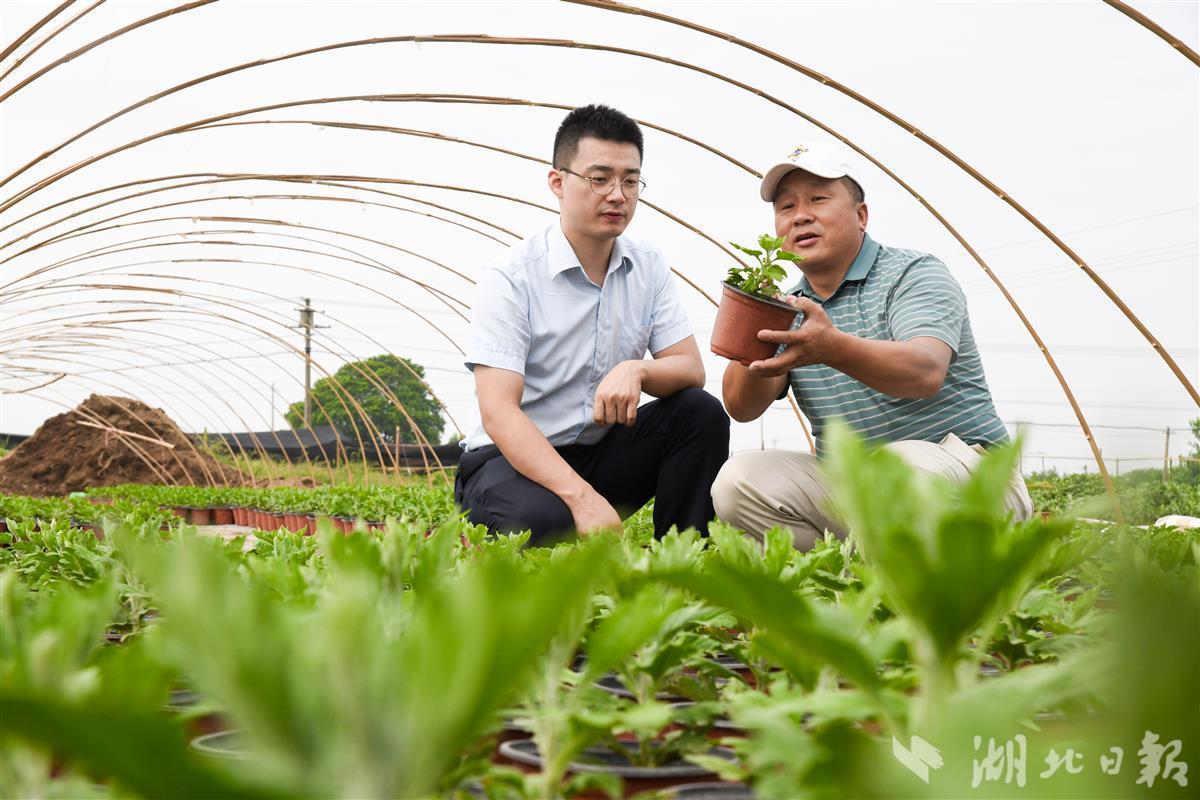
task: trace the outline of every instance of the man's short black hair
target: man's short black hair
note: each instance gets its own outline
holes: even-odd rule
[[[566,168],[578,152],[579,141],[583,138],[590,137],[613,142],[634,144],[638,150],[639,158],[643,158],[643,139],[641,131],[636,122],[621,112],[605,105],[591,104],[571,110],[559,127],[555,137],[553,151],[553,163],[556,168]]]
[[[857,204],[864,202],[865,196],[861,186],[853,179],[847,176],[845,176],[840,179],[846,186],[852,198],[853,202]]]

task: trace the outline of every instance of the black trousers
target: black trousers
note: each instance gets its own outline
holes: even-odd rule
[[[654,533],[659,538],[675,525],[680,531],[691,526],[707,535],[707,523],[715,517],[710,492],[715,477],[728,456],[730,420],[718,400],[701,389],[689,388],[639,407],[634,426],[614,425],[600,442],[593,445],[569,445],[555,448],[567,463],[623,516],[628,516],[654,497]],[[494,532],[531,531],[530,545],[552,544],[574,528],[573,518],[566,504],[549,490],[519,474],[494,445],[464,453],[459,464],[455,485],[455,501],[473,524],[484,524]]]

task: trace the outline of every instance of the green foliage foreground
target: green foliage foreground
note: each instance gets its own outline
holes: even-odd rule
[[[263,534],[253,548],[147,523],[110,525],[103,540],[57,523],[0,534],[0,789],[4,796],[283,797],[571,797],[584,788],[620,795],[620,779],[571,769],[592,747],[618,749],[643,766],[682,758],[751,785],[758,797],[1189,796],[1173,763],[1196,765],[1200,734],[1200,536],[1182,531],[1034,521],[1016,525],[1004,515],[1002,498],[1014,451],[999,451],[960,489],[911,472],[888,454],[839,435],[832,448],[838,505],[854,531],[850,541],[824,540],[808,553],[795,552],[786,533],[771,531],[761,543],[716,523],[707,542],[690,530],[650,542],[641,518],[626,537],[600,535],[551,549],[523,547],[527,535],[491,538],[434,503],[415,503],[378,533]],[[163,711],[170,687],[196,690],[240,735],[243,758],[222,761],[188,750],[190,718]],[[493,762],[495,735],[505,726],[528,730],[544,759],[532,774]],[[915,735],[939,750],[925,782],[900,762],[896,745],[921,753]],[[1102,773],[1098,758],[1122,747],[1124,764],[1117,774]],[[727,733],[734,761],[709,750],[716,733]],[[1070,748],[1083,770],[1047,769]],[[1181,743],[1175,761],[1146,742],[1147,731],[1163,746]],[[1020,771],[988,755],[1024,752]],[[1161,768],[1152,786],[1139,782],[1156,753]],[[625,686],[622,697],[600,688],[598,680]]]

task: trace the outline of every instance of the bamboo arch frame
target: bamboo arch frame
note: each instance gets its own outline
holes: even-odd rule
[[[61,346],[80,345],[88,348],[88,355],[95,358],[98,349],[93,342],[96,337],[70,336],[62,336],[61,330],[58,335],[40,337],[42,346],[32,348],[38,358],[44,361],[58,361],[70,364],[78,363],[76,359],[67,357],[83,355],[72,350],[56,350],[51,347],[45,347],[44,343]],[[120,367],[107,367],[59,373],[60,378],[70,378],[77,382],[84,380],[84,376],[94,372],[115,373],[132,372],[139,369],[153,370],[179,368],[190,366],[196,366],[201,363],[211,363],[212,359],[207,362],[177,362],[170,364],[127,365]],[[215,416],[209,416],[197,410],[188,400],[179,401],[190,409],[192,413],[211,425],[217,417],[216,412],[206,399],[199,396],[194,396],[190,399],[200,400],[203,406]],[[122,376],[136,386],[150,398],[160,397],[160,390],[135,376]],[[128,340],[134,341],[140,349],[163,349],[167,345],[153,345],[144,340],[136,339],[131,336],[104,336],[103,338],[118,340],[123,343]],[[220,440],[233,461],[233,469],[237,471],[239,482],[245,483],[247,475],[239,465],[238,454],[234,453],[226,440]],[[173,346],[187,346],[208,349],[186,340],[160,332],[151,331],[152,335],[175,342]],[[225,404],[227,410],[244,426],[249,427],[236,408],[218,392],[218,396]],[[232,392],[234,387],[219,374],[213,375],[205,366],[203,370],[215,380],[220,380]],[[119,392],[124,390],[112,382],[97,379],[95,382],[109,387]],[[13,391],[7,389],[2,393],[27,393],[32,390],[42,388],[45,385]],[[106,332],[117,330],[125,334],[130,333],[127,329],[111,326],[103,326]],[[247,462],[249,457],[240,441],[235,441]],[[178,327],[200,330],[191,326],[179,325]],[[161,399],[157,401],[169,407],[170,403],[165,403]],[[260,457],[265,455],[260,446],[259,451]],[[109,355],[108,359],[117,360],[115,356]],[[127,352],[127,347],[119,352]],[[219,426],[213,424],[214,429]],[[222,471],[226,467],[221,465]],[[110,346],[108,350],[115,349]]]
[[[176,233],[167,233],[116,243],[111,246],[119,249],[101,248],[74,256],[38,270],[22,279],[88,260],[137,250],[164,247],[184,246],[191,244],[272,248],[323,256],[375,268],[372,264],[316,251],[262,244],[231,241],[169,241],[123,247],[123,245],[163,238],[173,238],[182,234]],[[461,354],[466,354],[454,338],[413,309],[388,295],[351,279],[314,268],[276,262],[234,258],[206,257],[193,257],[178,259],[171,259],[171,263],[230,263],[253,264],[296,270],[361,287],[390,301],[413,314],[439,333]],[[55,278],[30,287],[25,287],[0,293],[0,297],[20,298],[25,295],[80,276],[105,272],[110,268],[101,268],[62,278]],[[118,265],[122,267],[145,266],[162,263],[159,259]],[[194,280],[185,276],[147,275],[151,277],[174,280]],[[356,327],[346,326],[357,333],[362,333]],[[147,223],[158,222],[162,220],[148,220]],[[281,236],[287,234],[271,234]]]
[[[388,43],[462,43],[573,48],[618,53],[656,61],[703,74],[757,95],[799,116],[839,139],[869,160],[914,197],[956,238],[990,276],[990,268],[941,214],[907,183],[864,150],[831,128],[770,94],[737,80],[700,66],[637,50],[564,40],[497,37],[482,35],[441,35],[384,37],[335,43],[231,67],[175,86],[132,105],[70,139],[69,143],[122,114],[188,87],[239,71],[316,53],[351,47]],[[1046,226],[987,179],[948,150],[881,106],[824,76],[820,76],[823,82],[862,102],[894,122],[905,125],[914,134],[926,139],[957,164],[1007,202],[1046,235],[1077,264],[1125,315],[1152,345],[1199,406],[1200,396],[1174,360],[1136,316],[1098,275]],[[1066,392],[1108,486],[1111,482],[1089,428],[1053,360],[1048,358],[1051,367]],[[997,285],[1031,333],[1033,328],[997,278]],[[43,185],[45,181],[0,204],[0,212]],[[695,28],[754,50],[756,46],[733,37],[718,34],[700,26]],[[605,2],[602,8],[637,14],[642,10]],[[805,74],[811,72],[797,63],[783,59],[788,65]],[[45,180],[51,182],[81,166],[77,165]],[[1049,355],[1045,345],[1037,337],[1036,342],[1044,355]],[[568,0],[593,6],[598,0]],[[661,15],[667,19],[688,28],[691,24]],[[25,168],[57,151],[52,149]]]
[[[212,117],[164,131],[115,149],[77,165],[80,168],[115,153],[167,135],[228,125],[263,124],[305,124],[323,127],[338,127],[412,135],[474,146],[548,165],[549,161],[506,149],[455,137],[448,137],[432,132],[375,125],[371,126],[337,121],[250,121],[212,124],[214,120],[226,120],[263,111],[293,106],[367,99],[395,101],[399,99],[412,100],[429,100],[429,95],[354,96],[320,99],[269,105]],[[506,105],[528,105],[560,108],[569,108],[561,104],[551,104],[476,96],[438,96],[436,102],[500,103]],[[752,169],[721,151],[691,137],[653,123],[644,123],[651,127],[708,150],[750,173],[759,176]],[[736,256],[716,240],[684,220],[648,201],[642,201],[653,209],[705,239],[736,261]],[[684,274],[673,268],[673,272],[716,307],[716,301]],[[807,424],[797,406],[792,405],[810,448],[815,451],[815,446]],[[20,252],[27,252],[36,248],[32,247]]]
[[[1179,39],[1146,16],[1120,0],[1103,0],[1110,6],[1165,41],[1195,65],[1200,67],[1200,56]]]
[[[428,448],[439,469],[444,472],[445,467],[441,463],[433,449],[433,445],[426,439],[405,408],[403,404],[369,366],[365,370],[355,362],[350,362],[354,370],[364,376],[373,387],[382,394],[401,411],[417,439],[422,452]],[[354,413],[348,409],[338,393],[343,393],[351,402],[370,432],[374,431],[375,435],[371,440],[376,446],[376,454],[381,464],[386,464],[386,459],[378,452],[379,448],[378,444],[379,432],[367,416],[362,408],[343,386],[336,377],[326,372],[318,364],[318,369],[325,374],[334,390],[335,398],[339,401],[355,429],[355,434],[358,441],[360,452],[364,454],[364,469],[366,469],[365,455],[366,451],[354,421]],[[165,293],[186,297],[200,296],[173,289],[163,289],[155,287],[149,287],[122,285],[111,287],[104,285],[87,285],[87,288],[116,288],[129,291],[144,291]],[[410,366],[402,361],[404,365],[430,393],[438,405],[445,410],[452,423],[461,435],[461,430],[441,401],[420,375],[416,375]],[[292,352],[299,354],[298,348],[286,341],[271,335],[272,340],[286,347]],[[375,341],[373,337],[365,336],[367,340],[380,347],[387,353],[387,348]],[[274,299],[287,299],[256,290],[249,290],[259,294],[263,294]],[[314,396],[322,412],[328,417],[327,411],[318,399]],[[353,326],[346,325],[347,328],[360,335],[363,333]],[[202,296],[210,302],[216,302],[220,305],[233,305],[216,301],[209,297]],[[218,283],[193,278],[185,279],[203,283]],[[242,291],[247,291],[242,287],[234,287],[229,284],[219,284],[232,288],[238,288]],[[272,434],[276,439],[278,444],[282,447],[282,443],[278,441],[278,435],[272,430]],[[178,280],[178,276],[149,276],[153,277],[165,277]],[[196,309],[180,309],[172,305],[172,309],[179,310],[196,311]],[[323,455],[328,459],[328,455],[318,443]],[[227,321],[231,318],[221,315],[216,315]],[[59,284],[61,289],[73,287]],[[330,343],[337,345],[336,341],[330,338]],[[348,350],[341,355],[352,355]],[[398,464],[393,457],[394,466],[398,468]],[[334,354],[338,354],[338,350],[330,349]],[[90,301],[80,301],[82,305]],[[265,319],[264,315],[256,314]],[[254,308],[261,308],[259,305]],[[340,345],[336,346],[341,349]],[[42,322],[38,324],[46,324]],[[282,323],[286,326],[286,322]]]
[[[463,301],[453,298],[398,269],[389,267],[365,255],[356,253],[362,260],[319,251],[264,244],[249,244],[232,240],[224,241],[195,241],[186,239],[160,243],[154,246],[175,247],[201,244],[229,246],[251,246],[292,251],[344,261],[382,271],[392,276],[401,278],[427,290],[432,298],[441,302],[451,312],[466,320],[466,316],[449,301],[468,307]],[[207,222],[246,222],[328,232],[333,229],[315,228],[285,221],[226,216],[214,217],[197,215],[190,217],[167,217],[136,221],[93,231],[84,231],[74,236],[81,236],[140,225],[183,220],[188,219]],[[149,247],[140,245],[120,251],[113,251],[106,246],[58,261],[26,274],[0,288],[7,289],[15,283],[91,257]],[[192,235],[196,232],[174,232],[170,234],[160,234],[131,241],[136,242],[149,239]],[[436,330],[446,336],[436,325],[428,321],[419,313],[397,300],[392,300],[403,308],[420,317]],[[349,250],[323,241],[310,239],[315,242],[340,249]],[[8,290],[0,293],[19,295],[21,290]],[[375,293],[381,293],[360,284],[356,284]],[[422,256],[418,256],[424,260],[432,261]]]
[[[788,67],[831,88],[863,105],[918,138],[986,188],[1032,224],[1089,277],[1092,281],[1128,319],[1166,363],[1196,404],[1200,407],[1200,394],[1168,352],[1119,296],[1085,261],[1046,225],[1000,187],[948,148],[890,110],[831,78],[799,63],[735,36],[674,17],[609,0],[563,0],[567,2],[622,13],[644,16],[721,39]],[[765,98],[789,110],[834,136],[882,170],[929,210],[961,243],[990,276],[991,271],[977,254],[924,198],[868,153],[849,139],[804,113],[764,94]],[[751,88],[718,74],[698,68],[706,73],[744,88]],[[1102,459],[1096,450],[1097,462],[1109,483]],[[669,60],[672,65],[690,67],[680,62]],[[1045,352],[1044,344],[1038,340],[1039,347]],[[1007,291],[997,284],[1008,299]],[[1086,434],[1091,443],[1090,429]]]
[[[130,450],[138,459],[167,484],[177,483],[158,463],[148,455],[145,449],[134,440],[137,435],[132,431],[114,430],[97,415],[88,410],[64,404],[70,411],[105,429],[107,434],[116,434],[118,440]],[[125,413],[136,426],[140,426],[153,438],[157,438],[157,433],[142,420],[135,415],[121,397],[106,396],[121,411]],[[201,457],[199,464],[207,485],[225,484],[225,465],[217,464],[222,478],[218,482]],[[190,485],[196,485],[191,472],[185,468],[182,461],[174,448],[169,448],[168,453],[179,467]],[[199,455],[195,445],[188,437],[184,436],[187,446],[194,454]],[[113,384],[105,381],[96,382],[116,388]],[[244,478],[235,465],[240,478]]]
[[[343,392],[351,402],[369,430],[374,432],[376,436],[372,441],[376,443],[376,448],[378,452],[378,445],[375,441],[378,437],[378,431],[366,416],[364,410],[344,388],[336,378],[325,371],[318,364],[318,369],[330,379],[330,385],[335,388],[335,398],[339,401],[355,429],[355,433],[358,440],[360,451],[365,454],[366,450],[358,433],[357,426],[354,422],[354,413],[347,407],[338,392]],[[365,371],[360,367],[355,366],[356,370],[370,381],[374,387],[382,393],[399,408],[411,425],[415,425],[403,405],[370,368]],[[89,284],[87,288],[114,288],[129,291],[141,291],[163,293],[186,297],[203,297],[213,303],[212,299],[201,295],[191,294],[175,289],[162,289],[154,287],[147,287],[124,285],[113,286],[102,284]],[[268,336],[277,343],[288,348],[290,352],[298,355],[300,351],[288,342],[251,326],[247,326]],[[167,307],[173,311],[195,313],[204,313],[202,309],[195,309],[168,305]],[[423,447],[429,447],[432,451],[432,446],[414,426],[419,440],[423,439]],[[328,413],[318,398],[314,397],[318,404],[320,411],[328,417]],[[226,321],[232,318],[212,312],[208,312]],[[282,443],[278,439],[277,434],[272,430],[272,436],[276,439],[276,443],[282,447]],[[377,452],[380,463],[385,464],[386,460]],[[232,303],[217,303],[221,305],[228,305],[236,308],[240,308]],[[444,468],[434,453],[434,458],[438,463],[440,468]],[[90,301],[79,301],[79,304],[91,304]],[[328,456],[321,446],[322,453],[327,460]],[[256,316],[266,318],[264,314],[256,313]],[[257,292],[269,296],[269,293]],[[330,350],[336,354],[337,350]],[[256,309],[261,306],[252,306]]]
[[[22,55],[14,60],[13,64],[0,75],[0,83],[30,57],[78,20],[103,4],[106,0],[96,0],[92,4],[50,33]],[[10,48],[0,55],[0,62],[8,55],[25,39],[21,38]],[[74,1],[65,3],[53,12],[54,16]],[[31,35],[37,30],[33,28],[27,35]],[[48,22],[50,18],[48,16],[43,22]]]
[[[164,137],[202,129],[214,122],[264,110],[265,107],[214,116],[164,130],[127,143],[86,159],[40,182],[16,198],[0,204],[0,212],[6,210],[37,191],[84,168],[109,157]],[[445,184],[438,184],[354,175],[354,179],[392,182],[459,191],[469,191],[480,195],[491,196],[536,207],[554,213],[554,209],[520,198],[503,194]],[[644,199],[640,202],[706,240],[736,262],[741,263],[731,251],[715,239],[676,215],[653,203]],[[475,146],[548,165],[548,161],[509,150],[460,139],[455,139],[423,131],[422,136]],[[715,307],[717,302],[689,278],[673,267],[671,271],[707,299]],[[408,133],[403,129],[388,129],[397,133]],[[372,126],[378,131],[385,126]],[[334,176],[343,179],[347,176]]]
[[[378,431],[371,422],[362,408],[353,397],[348,394],[335,378],[330,382],[335,388],[334,397],[342,407],[351,423],[361,453],[367,453],[361,434],[355,421],[355,413],[350,410],[338,390],[344,393],[367,428],[369,433],[373,431],[376,435],[368,438],[376,447],[376,454],[381,464],[386,462],[379,450]],[[287,341],[278,337],[263,329],[253,326],[241,319],[201,309],[176,306],[171,304],[140,301],[141,305],[151,306],[165,313],[198,314],[202,315],[206,314],[230,322],[244,326],[256,331],[295,353],[300,354],[299,349]],[[160,294],[189,297],[199,296],[172,289],[124,285],[111,286],[102,284],[94,284],[87,287],[97,289],[111,288],[135,292],[139,291]],[[222,302],[227,298],[215,298],[200,296],[218,305],[227,306],[238,311],[244,311],[238,304],[232,302]],[[256,311],[252,314],[270,322],[266,316]],[[364,477],[367,477],[367,465],[365,457],[363,461]],[[327,412],[324,407],[318,399],[318,405],[323,414]],[[109,315],[123,313],[119,310],[104,312]],[[404,410],[402,404],[398,404],[407,419],[411,419]],[[317,365],[319,371],[332,378],[324,369]],[[366,376],[362,369],[356,367],[357,371]],[[80,304],[91,304],[90,301],[80,301]],[[398,403],[393,394],[392,401]],[[426,439],[425,445],[431,447]],[[445,469],[438,461],[439,467]],[[372,376],[378,380],[371,370]],[[341,446],[339,441],[339,452]],[[342,451],[343,456],[347,455]]]
[[[148,335],[169,340],[176,346],[184,346],[196,348],[211,354],[215,357],[204,362],[223,361],[226,367],[233,363],[226,356],[221,356],[206,346],[159,331],[144,331]],[[111,372],[120,372],[133,371],[141,369],[154,370],[172,366],[194,366],[201,362],[191,361],[187,362],[178,362],[174,365],[158,363],[139,365],[133,365],[123,368],[101,368],[97,370],[87,369],[72,373],[71,377],[78,379],[94,371]],[[165,345],[150,345],[129,335],[133,331],[118,325],[104,324],[103,328],[106,332],[116,330],[125,335],[121,337],[105,337],[124,342],[128,340],[137,341],[142,349],[164,349]],[[256,456],[260,464],[267,465],[268,481],[274,471],[270,467],[274,462],[268,455],[257,436],[251,436],[251,444],[256,450]],[[251,391],[256,391],[260,398],[265,400],[268,396],[257,385],[254,379],[258,377],[248,368],[240,364],[234,365],[247,374],[251,380],[246,383]],[[244,419],[234,406],[222,397],[227,408],[246,430],[251,430],[252,426]],[[243,481],[247,478],[238,465],[238,456],[225,439],[220,439],[223,445],[233,461]],[[173,329],[183,329],[208,333],[205,329],[177,321],[172,322]],[[333,476],[332,466],[323,446],[318,439],[317,445],[322,454],[331,480]],[[295,465],[283,447],[275,431],[271,430],[272,436],[280,447],[284,458],[290,467]],[[242,457],[246,462],[247,469],[251,469],[250,464],[250,456],[246,451],[240,440],[235,440]],[[237,390],[218,372],[213,378],[225,385],[233,394]],[[274,360],[272,355],[251,350],[250,357],[265,358],[270,361]],[[301,451],[310,468],[314,466],[306,451]],[[156,321],[156,319],[136,320],[137,322]],[[247,341],[238,342],[249,349]],[[213,429],[218,429],[222,426],[213,424]],[[158,393],[157,389],[150,389],[154,394]],[[300,386],[299,379],[294,379],[297,385]],[[116,385],[109,383],[114,388],[121,390]],[[141,383],[135,377],[132,382]],[[205,372],[209,373],[208,367],[204,367]],[[97,323],[93,323],[97,327],[101,326]],[[312,427],[307,428],[312,433]],[[209,320],[200,320],[201,323]]]
[[[80,380],[86,375],[95,371],[118,373],[131,372],[140,369],[154,370],[164,368],[164,366],[175,366],[181,368],[187,366],[196,366],[201,363],[209,363],[213,361],[225,359],[216,358],[202,361],[178,362],[172,365],[155,364],[137,365],[114,368],[110,367],[93,370],[88,369],[71,373],[70,377]],[[274,463],[263,447],[257,436],[252,436],[252,445],[256,450],[255,456],[260,464],[270,465]],[[234,462],[233,468],[237,470],[242,481],[246,481],[249,473],[243,472],[239,463],[239,454],[234,452],[226,440],[220,439],[221,443]],[[251,457],[246,451],[240,440],[235,440],[242,459],[244,459],[247,470],[253,471],[250,465]],[[241,424],[249,430],[250,426],[231,403],[225,401],[226,407]],[[162,332],[150,331],[149,334],[174,340],[183,344],[189,344],[184,340],[178,339],[178,337],[172,337]],[[131,383],[142,386],[146,391],[146,384],[135,377],[131,378],[124,376]],[[61,357],[57,359],[41,355],[42,360],[52,360],[65,361],[69,363],[74,363],[72,359]],[[119,391],[123,391],[123,388],[110,382],[102,381],[96,381],[105,384]],[[113,336],[108,338],[119,341],[134,340],[132,336],[118,337]],[[174,327],[199,330],[193,326],[176,323]],[[274,471],[266,465],[265,470],[268,476],[268,480],[273,480],[272,475]],[[252,381],[249,386],[251,390],[256,391],[265,398],[265,393],[257,389]],[[290,457],[283,451],[284,458],[290,466],[295,466]],[[221,378],[221,382],[230,388],[231,392],[236,392],[228,382]],[[88,355],[95,356],[97,348],[93,347]],[[327,456],[322,445],[318,441],[318,446],[322,451],[323,456]],[[271,358],[266,354],[255,354],[255,357]],[[311,468],[313,464],[305,452],[305,458]],[[151,394],[158,395],[158,390],[150,388]],[[127,329],[117,327],[118,331],[129,333]],[[218,429],[223,426],[214,425],[212,429]],[[169,407],[173,404],[164,402],[163,405]],[[272,430],[272,434],[278,443],[278,438]],[[331,479],[333,474],[331,466],[329,472]],[[240,364],[236,366],[246,369]],[[111,359],[116,359],[112,356],[107,356]],[[112,326],[105,329],[111,330]],[[204,372],[208,373],[207,367]]]
[[[60,5],[53,9],[41,19],[20,35],[0,52],[0,62],[11,55],[27,40],[33,36],[36,32],[49,23],[63,11],[75,2],[75,0],[65,0]]]
[[[103,193],[180,178],[191,178],[200,177],[204,179],[158,187],[107,200],[84,209],[80,209],[53,222],[44,224],[0,245],[1,251],[49,227],[88,212],[129,199],[171,190],[243,181],[279,181],[293,183],[300,182],[301,177],[293,174],[251,173],[181,173],[129,181],[71,196],[34,211],[6,225],[0,226],[1,232],[56,208]],[[441,205],[425,199],[347,183],[314,179],[302,181],[311,185],[338,187],[365,193],[374,193],[405,200],[455,214],[511,236],[515,241],[521,238],[519,234],[483,218],[472,215],[453,207]]]
[[[784,102],[760,90],[729,77],[703,67],[640,51],[592,44],[585,44],[564,40],[506,38],[477,35],[471,36],[418,36],[384,37],[338,43],[305,50],[240,65],[180,84],[132,105],[70,139],[69,143],[122,114],[172,93],[208,80],[242,70],[329,50],[374,44],[402,42],[437,43],[468,43],[514,45],[530,45],[573,48],[613,52],[652,60],[701,73],[755,94],[803,118],[838,138],[867,158],[899,184],[932,213],[951,232],[986,271],[991,271],[978,255],[934,208],[918,193],[886,167],[848,139],[822,123]],[[1096,283],[1118,306],[1156,349],[1192,396],[1199,405],[1200,397],[1169,354],[1154,339],[1146,328],[1102,280],[1076,256],[1075,260]],[[1020,208],[1026,217],[1063,248],[1067,247],[1047,227]],[[0,210],[28,195],[22,193],[0,206]],[[78,165],[46,179],[52,181],[76,169]],[[990,188],[995,186],[975,171],[974,176]],[[627,10],[627,7],[604,6],[613,10]],[[30,165],[54,152],[57,148],[44,154]],[[1100,459],[1093,441],[1089,438],[1095,455]],[[881,107],[877,107],[878,113],[890,113]],[[863,102],[871,103],[868,99],[858,95]],[[1044,344],[1039,342],[1039,348],[1045,352]],[[26,191],[36,191],[39,184]],[[1068,247],[1064,252],[1074,256]],[[1091,437],[1090,431],[1085,431],[1085,437]],[[593,0],[577,0],[585,4]],[[1004,199],[1004,194],[997,189],[997,193]],[[1010,205],[1016,206],[1015,202],[1010,200]],[[794,66],[803,71],[800,65]],[[920,133],[914,129],[914,134]]]
[[[1182,374],[1178,370],[1173,361],[1157,343],[1150,339],[1152,344],[1168,362],[1168,363],[1174,367],[1174,371],[1176,371],[1177,376],[1181,378],[1187,388],[1189,388],[1195,399],[1195,390],[1190,385]],[[1068,394],[1068,399],[1071,400],[1073,405],[1074,405],[1073,397],[1070,395],[1069,388],[1066,387],[1065,382],[1061,380],[1061,376],[1049,355],[1049,354],[1044,345],[1039,340],[1038,343],[1046,356],[1056,374],[1056,377],[1060,377],[1060,383],[1063,383],[1064,389]],[[1086,425],[1086,421],[1081,416],[1076,405],[1077,414],[1080,418],[1080,421],[1085,430],[1085,434],[1094,451],[1096,450],[1096,446]],[[545,40],[539,40],[535,41],[509,42],[505,43],[518,43],[541,44],[550,44],[552,43]],[[1107,474],[1104,468],[1102,461],[1098,460],[1098,464],[1107,479]],[[971,251],[973,255],[975,255],[977,261],[980,261],[981,264],[987,272],[987,267],[978,256]],[[592,46],[586,46],[590,49],[607,49],[614,50],[614,48],[607,48]],[[565,44],[561,44],[558,46],[580,46],[573,43],[566,43]],[[446,37],[434,37],[440,41],[445,41],[449,39]],[[489,41],[489,43],[496,43],[493,37],[486,37]],[[332,49],[333,47],[348,46],[343,44],[320,49]],[[479,39],[482,37],[464,37],[462,38]],[[1078,265],[1086,269],[1086,265],[1081,263]],[[411,40],[412,37],[403,37],[407,40]],[[1022,319],[1023,320],[1029,328],[1027,320]],[[138,24],[145,24],[146,21],[144,21]],[[1119,298],[1115,301],[1120,304]],[[1049,234],[1048,228],[1045,233]],[[423,41],[426,39],[418,37]],[[269,63],[267,62],[256,62],[259,63]],[[1003,286],[999,287],[1004,291]],[[114,35],[119,35],[122,31]],[[277,61],[282,59],[273,59]],[[1020,314],[1019,308],[1017,309],[1019,314]],[[996,284],[999,285],[998,279]],[[113,38],[112,36],[105,38]],[[1006,297],[1008,293],[1005,291]],[[1148,330],[1144,333],[1148,334]],[[554,44],[558,44],[556,41]],[[970,250],[969,246],[967,250]]]
[[[153,260],[97,268],[63,278],[50,279],[21,291],[27,293],[46,292],[72,287],[64,282],[103,274],[110,277],[114,276],[113,270],[152,265],[161,262]],[[303,267],[275,262],[229,258],[221,259],[200,257],[180,260],[189,263],[230,263],[263,265],[286,269],[292,269],[359,286],[363,285],[340,275],[328,273],[312,267]],[[199,283],[263,295],[271,299],[287,301],[285,297],[228,283],[189,276],[167,275],[152,273],[115,273],[116,276],[148,278]],[[447,407],[428,383],[406,363],[402,362],[411,376],[420,383],[444,412],[457,432],[462,435],[463,431]],[[342,324],[353,333],[360,336],[385,352],[391,354],[383,344],[357,328],[331,315],[326,316]],[[452,337],[446,335],[447,341],[462,353],[462,349]],[[113,254],[109,252],[101,252],[94,257],[99,257]],[[394,396],[388,390],[380,388],[389,398]],[[337,342],[326,335],[322,335],[332,343]],[[391,300],[402,306],[399,301]],[[127,252],[120,250],[112,252]]]

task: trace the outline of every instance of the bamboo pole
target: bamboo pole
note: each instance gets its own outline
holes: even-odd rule
[[[1177,37],[1167,31],[1151,19],[1127,4],[1118,0],[1104,0],[1107,4],[1134,21],[1168,43],[1173,48],[1195,65],[1200,67],[1200,56]]]
[[[75,0],[66,0],[52,10],[8,45],[0,53],[0,61],[2,61],[14,53],[22,44],[63,11],[75,2]]]
[[[874,101],[831,78],[777,53],[734,36],[671,16],[608,0],[562,0],[566,2],[590,6],[609,11],[645,16],[718,38],[777,62],[820,82],[862,104],[891,122],[906,130],[964,171],[1031,223],[1082,270],[1135,327],[1164,361],[1196,404],[1200,407],[1200,394],[1168,352],[1114,290],[1072,249],[1046,225],[1004,190],[948,148],[910,123]],[[807,120],[841,141],[881,169],[933,213],[940,223],[949,228],[949,224],[927,201],[870,154],[849,139],[814,118],[775,98],[741,82],[707,69],[671,59],[619,48],[589,44],[591,48],[635,55],[694,70],[755,93]],[[977,255],[955,232],[951,231],[986,270],[991,272]]]
[[[27,52],[19,58],[15,59],[13,64],[0,75],[0,81],[2,81],[39,50],[75,22],[105,2],[105,0],[97,0],[76,15],[42,39]],[[0,54],[0,62],[5,57]]]
[[[418,427],[409,415],[403,404],[399,399],[386,385],[373,370],[369,368],[364,369],[356,363],[352,362],[350,364],[351,368],[364,376],[368,381],[372,383],[373,387],[382,394],[400,410],[402,414],[417,431],[419,436],[423,441],[418,443],[423,447],[428,447],[438,464],[439,469],[445,470],[433,449],[434,445],[424,438],[424,434],[420,432]],[[373,442],[379,439],[378,431],[374,427],[368,416],[352,395],[342,387],[336,378],[337,377],[326,374],[335,390],[335,395],[339,391],[345,394],[345,396],[354,406],[360,417],[366,426],[374,431],[374,435],[371,437]],[[442,409],[446,411],[447,416],[461,435],[461,431],[448,410],[433,390],[424,380],[421,376],[417,374],[407,362],[400,360],[403,367],[416,379],[420,382],[434,400]],[[187,294],[174,290],[164,290],[148,289],[145,287],[133,287],[126,285],[122,285],[116,288],[131,290],[141,289],[149,291],[167,291],[180,294]],[[59,288],[70,289],[79,288],[75,286],[59,284]],[[365,450],[362,446],[362,442],[360,437],[359,441],[360,451],[365,459]],[[83,285],[90,288],[96,288],[103,285],[89,284]],[[322,405],[320,410],[328,419],[328,414]],[[345,409],[348,416],[353,417],[353,413],[349,409]],[[238,288],[228,284],[219,284],[233,288]],[[198,296],[205,297],[207,296],[191,294],[185,296]],[[215,283],[210,281],[199,281],[203,283]],[[207,297],[211,302],[214,298]],[[277,442],[282,449],[282,444]],[[383,458],[379,459],[383,464]],[[340,403],[342,399],[338,396]],[[345,406],[344,401],[341,405]],[[380,345],[382,349],[387,350]],[[278,440],[278,436],[274,437]],[[356,331],[361,334],[361,331]],[[371,337],[366,337],[372,340]],[[353,426],[353,419],[351,420]]]

